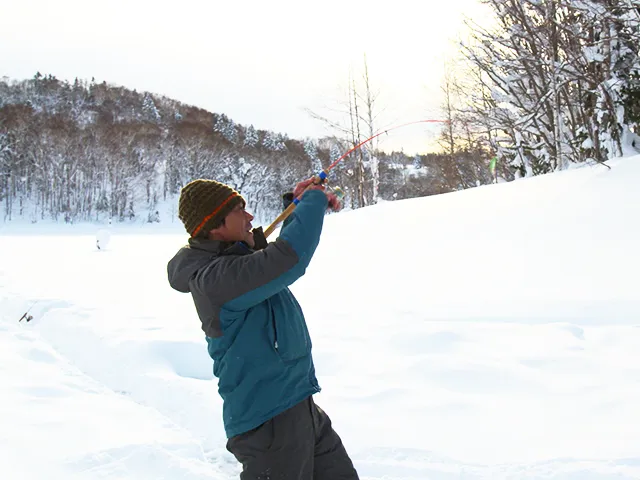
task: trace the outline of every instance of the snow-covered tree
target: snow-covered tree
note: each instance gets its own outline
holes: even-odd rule
[[[287,139],[282,134],[278,133],[274,133],[270,131],[267,131],[263,141],[263,145],[266,149],[274,151],[286,151],[286,146],[284,142]]]
[[[238,134],[237,127],[234,121],[229,118],[224,114],[218,116],[214,114],[214,131],[221,133],[223,137],[229,141],[234,144],[238,141]]]
[[[601,162],[622,152],[622,137],[630,128],[630,117],[625,111],[625,93],[638,63],[638,45],[640,41],[637,14],[638,0],[485,0],[495,13],[497,27],[489,29],[474,27],[473,40],[464,45],[465,56],[471,63],[471,70],[484,94],[480,96],[469,96],[468,111],[475,116],[477,125],[484,123],[490,133],[492,145],[500,158],[508,163],[522,175],[531,175],[568,167],[569,163],[590,160]]]
[[[244,143],[244,145],[249,147],[253,147],[257,145],[259,141],[259,137],[258,134],[253,125],[249,125],[246,129]]]
[[[0,202],[5,201],[6,203],[6,207],[5,211],[10,211],[11,194],[10,193],[10,179],[12,166],[13,162],[11,157],[12,149],[11,141],[8,133],[0,131]]]
[[[322,164],[318,156],[318,148],[317,144],[313,139],[307,138],[304,142],[304,151],[311,161],[312,169],[314,173],[318,173],[323,170]]]
[[[343,154],[341,146],[336,143],[332,143],[330,147],[330,162],[332,163],[336,161]]]
[[[142,110],[144,114],[146,119],[150,121],[156,122],[160,121],[161,117],[160,114],[152,97],[149,93],[145,93],[143,100]]]

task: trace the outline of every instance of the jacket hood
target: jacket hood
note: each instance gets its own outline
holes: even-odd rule
[[[195,239],[189,239],[189,244],[182,247],[178,251],[168,263],[167,270],[169,283],[171,287],[180,292],[186,293],[190,292],[189,283],[198,270],[205,266],[219,255],[223,246],[222,242],[218,241]]]
[[[249,248],[241,242],[234,243],[196,238],[190,238],[188,244],[179,249],[172,259],[168,263],[167,268],[168,280],[171,287],[179,292],[186,293],[190,292],[189,282],[199,270],[207,265],[218,256],[228,254],[245,254],[251,252]]]

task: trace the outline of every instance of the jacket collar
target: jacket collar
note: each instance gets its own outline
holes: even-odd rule
[[[190,247],[196,249],[206,251],[215,254],[216,256],[229,255],[244,255],[255,252],[244,242],[229,242],[218,240],[213,240],[198,238],[189,238],[188,242]]]

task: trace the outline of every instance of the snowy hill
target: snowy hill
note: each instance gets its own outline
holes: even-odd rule
[[[329,413],[363,480],[536,479],[604,480],[640,478],[640,301],[638,274],[640,267],[640,156],[610,161],[611,167],[583,167],[559,173],[437,196],[399,201],[327,216],[321,245],[305,276],[293,286],[310,326],[318,377],[323,390],[315,399]],[[96,232],[61,226],[59,230],[6,230],[0,240],[0,477],[12,480],[51,479],[238,479],[239,466],[225,448],[220,401],[202,333],[190,297],[171,290],[166,281],[166,262],[187,239],[180,225],[159,225],[157,230],[114,226],[106,249],[96,250]],[[17,322],[27,309],[34,320]]]

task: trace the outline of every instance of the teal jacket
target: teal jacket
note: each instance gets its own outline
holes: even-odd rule
[[[229,438],[253,429],[311,395],[320,391],[311,354],[312,344],[302,310],[288,287],[304,274],[319,243],[327,201],[324,192],[311,190],[306,193],[281,230],[279,237],[262,250],[254,251],[242,242],[231,244],[213,240],[191,239],[168,263],[169,284],[179,292],[191,292],[208,344],[208,351],[213,361],[213,373],[218,379],[218,389],[223,401],[223,418],[226,434]]]

